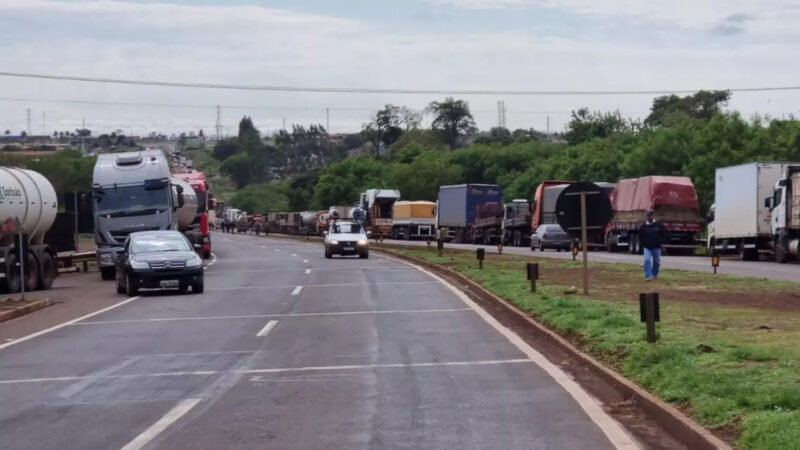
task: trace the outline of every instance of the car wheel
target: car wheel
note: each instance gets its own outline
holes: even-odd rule
[[[124,294],[127,292],[119,282],[119,278],[117,277],[115,277],[115,281],[116,289],[117,294]]]
[[[138,295],[138,288],[135,284],[135,283],[131,278],[130,274],[126,274],[126,293],[129,297],[133,297],[137,295]]]
[[[181,284],[180,286],[179,284],[178,292],[181,294],[185,294],[187,291],[189,287],[189,285]]]
[[[540,244],[539,249],[542,253],[545,249],[544,246]]]
[[[200,281],[192,284],[192,290],[193,294],[200,294],[204,292],[204,282]]]

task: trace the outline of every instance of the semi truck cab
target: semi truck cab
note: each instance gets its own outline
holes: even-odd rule
[[[773,250],[776,261],[782,264],[793,258],[800,256],[800,166],[787,166],[783,177],[775,183],[773,196],[765,199],[765,205],[770,211],[771,230],[773,237]]]

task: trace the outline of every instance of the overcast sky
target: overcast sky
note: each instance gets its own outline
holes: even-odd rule
[[[120,1],[0,0],[0,71],[130,79],[242,84],[358,88],[549,90],[645,90],[783,86],[800,85],[800,4],[795,0],[349,0]],[[222,123],[230,134],[243,114],[251,115],[261,131],[275,131],[285,123],[325,123],[325,108],[329,107],[331,132],[356,131],[382,104],[393,103],[419,109],[445,96],[384,94],[282,93],[113,85],[0,77],[0,128],[17,132],[26,128],[26,108],[31,110],[33,133],[41,134],[45,111],[47,131],[76,128],[83,118],[95,132],[121,128],[136,133],[201,129],[212,134],[216,111],[212,105],[222,105]],[[653,96],[460,96],[470,103],[480,129],[497,125],[497,100],[505,100],[508,128],[545,128],[549,114],[551,130],[562,130],[571,110],[584,106],[603,111],[619,109],[626,117],[646,117]],[[730,107],[748,116],[758,113],[779,116],[800,113],[800,91],[734,94]],[[13,101],[9,99],[97,101],[197,105],[193,107],[117,106],[34,101]]]

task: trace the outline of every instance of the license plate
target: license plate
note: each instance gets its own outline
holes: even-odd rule
[[[355,247],[344,247],[343,249],[346,251],[354,251],[355,249]]]
[[[160,283],[160,287],[163,288],[178,288],[179,286],[179,281],[177,280],[162,280]]]

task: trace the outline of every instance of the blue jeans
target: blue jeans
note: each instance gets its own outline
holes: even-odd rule
[[[660,267],[660,262],[661,248],[655,248],[651,249],[646,247],[643,249],[644,257],[644,270],[645,278],[654,278],[658,276]]]

